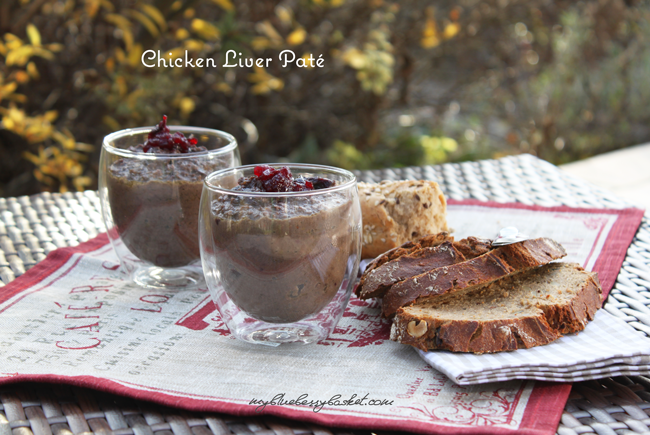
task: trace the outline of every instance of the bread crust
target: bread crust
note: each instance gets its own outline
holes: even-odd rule
[[[409,254],[400,256],[364,273],[357,289],[357,296],[362,299],[382,297],[394,283],[424,273],[433,269],[458,263],[466,260],[465,256],[451,242],[447,241],[437,246],[421,248]]]
[[[557,339],[561,335],[554,331],[543,318],[537,317],[520,318],[512,321],[505,320],[477,321],[462,320],[450,321],[442,321],[438,319],[427,320],[427,335],[416,338],[407,333],[408,324],[412,321],[420,322],[420,319],[399,312],[393,322],[391,330],[391,340],[410,345],[422,350],[446,350],[455,352],[488,353],[503,351],[509,351],[547,344]]]
[[[448,232],[440,232],[435,234],[426,235],[415,241],[407,241],[400,246],[392,249],[378,256],[368,264],[361,279],[361,283],[363,283],[364,277],[368,272],[402,256],[411,254],[423,248],[434,247],[448,241],[454,242],[454,237],[450,236]]]
[[[355,289],[355,293],[359,298],[364,299],[383,296],[391,285],[409,277],[418,275],[432,269],[452,264],[479,256],[491,250],[491,241],[472,237],[455,242],[453,237],[444,232],[424,236],[416,241],[409,241],[397,248],[394,248],[379,256],[367,265],[358,285]],[[420,272],[402,273],[401,278],[392,282],[382,282],[382,288],[372,290],[367,283],[368,278],[375,273],[375,269],[380,268],[388,263],[399,261],[405,257],[418,257],[423,259],[428,254],[420,251],[428,251],[432,254],[431,249],[439,246],[446,242],[452,242],[454,253],[459,256],[457,261],[450,261],[447,265],[434,260],[429,262],[428,266],[424,266]]]
[[[589,272],[583,272],[588,276],[585,286],[568,305],[560,307],[552,306],[547,306],[541,307],[550,326],[561,334],[565,334],[577,332],[583,330],[588,321],[593,320],[597,310],[601,308],[603,303],[602,294],[602,288],[597,273]]]
[[[398,342],[411,345],[424,351],[438,349],[458,352],[489,353],[527,348],[547,344],[566,334],[582,331],[588,322],[594,318],[595,312],[602,306],[602,290],[596,274],[584,271],[578,264],[572,266],[584,274],[584,281],[579,291],[567,303],[544,306],[537,305],[538,311],[537,315],[508,319],[499,319],[479,321],[473,320],[448,320],[419,316],[409,312],[408,307],[400,308],[395,316],[391,330],[391,339]],[[411,322],[421,330],[427,329],[425,333],[416,338],[410,334],[408,326]],[[426,321],[426,328],[419,324]]]
[[[503,277],[535,267],[546,264],[553,260],[564,257],[567,253],[559,243],[547,238],[538,238],[498,247],[482,255],[466,261],[448,266],[444,266],[394,284],[385,294],[382,301],[382,312],[385,317],[393,317],[400,307],[410,305],[422,299],[436,297],[444,294],[487,284]]]

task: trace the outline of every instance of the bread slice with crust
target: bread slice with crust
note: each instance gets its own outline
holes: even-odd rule
[[[471,237],[454,242],[454,238],[450,236],[445,231],[437,234],[425,236],[415,242],[411,241],[389,251],[373,260],[366,268],[355,291],[356,295],[362,299],[382,297],[392,284],[426,272],[439,267],[453,264],[482,255],[492,249],[491,241]],[[444,251],[439,250],[446,243],[451,243],[451,247],[446,247]]]
[[[602,306],[602,290],[596,273],[587,272],[577,264],[565,263],[551,263],[474,289],[445,295],[399,309],[393,321],[391,339],[424,350],[442,349],[457,352],[488,353],[534,347],[552,342],[562,335],[583,330],[589,320],[593,320],[595,312]]]
[[[423,248],[434,247],[439,245],[446,241],[454,242],[454,237],[449,235],[447,232],[440,232],[435,234],[427,235],[415,241],[408,241],[399,246],[400,247],[393,248],[378,256],[367,265],[364,273],[368,273],[370,271],[402,256],[411,254]],[[362,277],[362,283],[364,278]]]
[[[400,307],[411,305],[420,301],[460,290],[473,288],[487,284],[504,277],[546,264],[554,260],[564,257],[567,253],[559,243],[547,238],[537,238],[506,245],[493,249],[482,255],[463,262],[437,268],[422,274],[403,280],[392,285],[384,295],[382,301],[382,312],[385,317],[392,317]]]
[[[447,241],[437,246],[421,248],[412,253],[400,256],[393,260],[385,263],[364,273],[357,289],[357,296],[361,299],[383,297],[393,284],[429,271],[433,269],[465,261],[465,256],[456,248],[454,243]]]

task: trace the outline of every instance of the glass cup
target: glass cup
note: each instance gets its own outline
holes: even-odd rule
[[[201,257],[206,283],[223,320],[235,337],[250,342],[271,345],[294,342],[311,343],[325,339],[333,330],[340,319],[348,303],[358,270],[361,250],[361,214],[355,175],[345,170],[317,165],[298,164],[278,165],[269,166],[287,166],[295,177],[321,177],[336,181],[336,186],[312,191],[274,193],[231,190],[240,178],[253,176],[254,165],[222,170],[209,175],[204,182],[199,226]]]
[[[104,138],[100,161],[99,180],[99,194],[103,217],[110,240],[124,270],[132,280],[143,286],[157,288],[190,288],[204,283],[200,262],[198,223],[200,200],[204,178],[210,173],[220,169],[233,167],[240,164],[236,139],[231,135],[221,131],[205,128],[182,126],[168,126],[172,133],[179,131],[188,136],[192,134],[207,151],[178,154],[159,154],[145,153],[128,149],[146,141],[151,127],[128,129],[115,132]]]

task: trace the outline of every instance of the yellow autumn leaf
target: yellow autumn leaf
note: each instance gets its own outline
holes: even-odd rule
[[[203,41],[195,39],[189,39],[185,41],[184,42],[184,47],[189,51],[194,52],[198,52],[202,50],[205,46],[205,44]]]
[[[123,15],[115,14],[107,14],[106,13],[105,18],[109,23],[113,24],[119,28],[130,28],[131,24],[131,23],[127,18],[122,16]]]
[[[90,18],[94,18],[99,10],[101,4],[99,0],[86,0],[85,3],[85,9],[86,13]]]
[[[180,28],[176,31],[175,36],[175,38],[180,41],[186,39],[190,37],[190,33],[184,28]]]
[[[36,66],[33,62],[28,62],[26,70],[28,74],[29,74],[31,78],[36,79],[38,79],[40,75]]]
[[[14,82],[10,82],[5,85],[0,87],[0,98],[4,95],[8,95],[12,93],[17,89],[18,85],[18,83]]]
[[[255,85],[251,89],[252,93],[257,95],[268,93],[273,90],[280,91],[284,86],[284,82],[280,79],[273,76],[267,72],[264,68],[255,66],[254,69],[254,73],[249,74],[248,77],[249,81]]]
[[[446,39],[450,39],[457,35],[458,34],[460,30],[460,26],[458,23],[454,22],[446,25],[444,30],[443,33],[443,38]]]
[[[70,132],[66,131],[67,135],[61,132],[56,130],[54,130],[52,134],[52,138],[61,144],[64,149],[74,150],[76,142],[74,138]]]
[[[126,61],[126,55],[124,51],[120,47],[116,47],[115,52],[115,58],[119,64],[124,64]]]
[[[127,54],[127,58],[128,64],[134,67],[138,67],[141,63],[142,56],[143,50],[141,43],[135,43],[131,49]]]
[[[179,104],[179,108],[182,116],[186,117],[194,111],[195,107],[195,103],[192,98],[188,97],[184,97],[180,100]]]
[[[203,38],[207,40],[215,40],[219,38],[220,32],[218,28],[212,24],[204,20],[198,18],[194,18],[191,23],[191,30],[198,35]]]
[[[13,50],[18,48],[22,46],[23,44],[22,40],[18,37],[17,36],[10,33],[5,33],[5,36],[4,34],[6,48],[9,50]]]
[[[301,27],[299,27],[293,31],[288,35],[286,40],[289,45],[294,46],[302,44],[305,40],[307,35],[307,33],[305,29]]]
[[[140,9],[145,13],[152,19],[153,19],[158,26],[163,31],[167,29],[167,23],[165,18],[162,12],[156,7],[150,4],[144,3],[140,5]]]
[[[260,82],[252,87],[251,90],[254,95],[260,95],[270,93],[271,89],[267,83],[265,82]]]
[[[422,37],[420,43],[421,46],[426,49],[433,48],[440,44],[440,40],[435,20],[432,16],[426,20],[424,30],[423,28]]]
[[[367,59],[365,55],[364,55],[362,51],[356,48],[352,48],[345,51],[342,56],[343,61],[350,66],[355,69],[360,69],[365,67],[367,63]]]
[[[213,87],[215,90],[223,93],[227,95],[229,95],[232,93],[232,89],[230,85],[229,85],[225,82],[220,82]]]
[[[111,24],[115,25],[115,26],[122,31],[122,38],[126,47],[128,51],[133,44],[134,39],[133,34],[131,30],[131,23],[128,19],[121,15],[111,13],[104,16],[105,20]]]
[[[259,36],[261,37],[254,37],[251,42],[251,47],[256,51],[261,51],[271,47],[272,45],[272,41],[265,37]]]
[[[73,184],[76,190],[81,192],[82,191],[87,187],[88,187],[92,184],[92,180],[90,177],[86,176],[78,176],[73,179]]]
[[[31,44],[35,46],[40,46],[41,44],[41,36],[36,26],[30,23],[31,24],[28,24],[26,28],[26,32]]]
[[[51,52],[43,48],[29,45],[25,45],[15,49],[11,50],[7,55],[5,59],[6,66],[16,65],[20,66],[24,66],[28,61],[31,57],[35,56],[42,57],[48,60],[53,60],[54,56]]]
[[[286,26],[289,26],[293,20],[293,12],[289,7],[281,5],[277,5],[275,9],[276,16],[280,19],[281,23]]]
[[[46,112],[43,115],[43,119],[48,122],[50,123],[57,119],[58,115],[58,112],[55,110],[51,110]]]
[[[16,82],[23,84],[28,82],[30,77],[29,78],[29,74],[25,71],[20,70],[16,71],[14,75]]]
[[[233,11],[235,8],[231,0],[212,0],[215,4],[219,6],[223,9],[227,11]]]
[[[6,97],[8,100],[22,104],[24,104],[28,101],[27,96],[23,94],[14,93]]]
[[[22,154],[23,158],[24,158],[34,164],[37,165],[40,163],[41,159],[40,157],[30,152],[23,152]],[[39,176],[36,177],[39,178]]]
[[[58,52],[63,50],[64,46],[63,44],[57,43],[50,43],[52,44],[48,44],[44,47],[48,50],[54,52]]]
[[[256,24],[255,27],[258,32],[263,34],[268,37],[271,41],[276,42],[282,43],[283,39],[277,31],[269,21],[265,20]]]
[[[182,58],[184,54],[184,49],[181,47],[177,47],[173,49],[172,49],[167,52],[168,56],[169,59],[173,59]]]
[[[115,58],[111,57],[110,57],[106,60],[105,64],[105,68],[108,73],[111,74],[114,72],[115,68]]]
[[[132,9],[128,9],[124,12],[142,24],[153,37],[157,37],[160,33],[153,20],[143,13]]]

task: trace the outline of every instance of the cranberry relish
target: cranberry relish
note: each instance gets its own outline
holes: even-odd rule
[[[305,178],[301,177],[294,179],[288,167],[283,167],[278,169],[265,165],[259,165],[254,168],[254,175],[250,177],[244,177],[239,180],[238,185],[233,190],[260,192],[277,192],[308,191],[322,189],[334,186],[336,182],[327,178],[313,177],[309,177]]]
[[[176,154],[198,152],[208,150],[202,146],[197,146],[198,140],[191,135],[187,137],[181,132],[176,132],[172,134],[167,126],[167,117],[165,114],[162,121],[153,129],[149,132],[148,137],[145,143],[134,147],[130,147],[130,151],[161,154]]]

